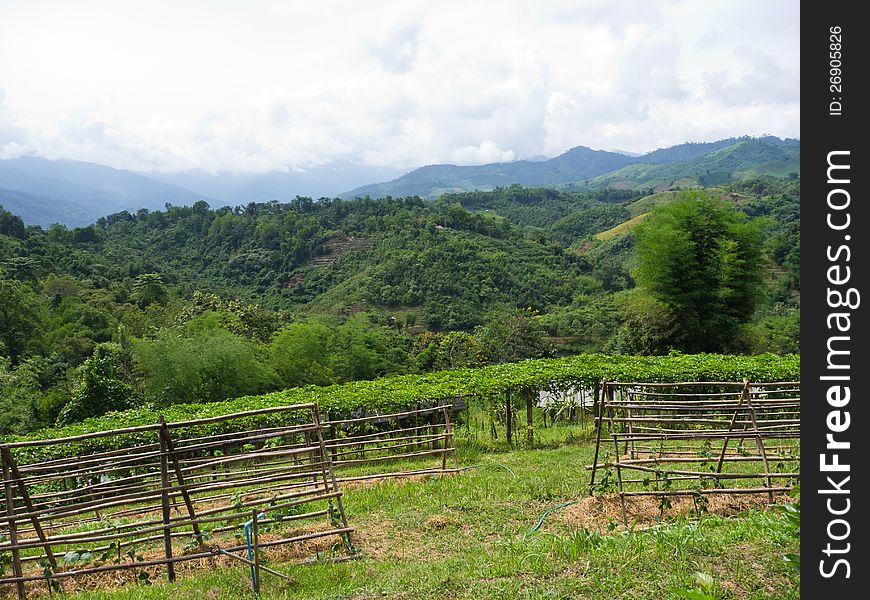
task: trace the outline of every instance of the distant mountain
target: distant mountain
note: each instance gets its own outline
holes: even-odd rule
[[[175,205],[188,205],[200,200],[207,200],[213,205],[225,204],[189,190],[126,171],[86,162],[67,160],[52,160],[28,156],[0,161],[0,204],[21,216],[27,224],[47,226],[53,223],[61,223],[71,226],[82,226],[96,221],[99,217],[124,210],[133,211],[143,208],[151,210],[162,208],[168,203]]]
[[[594,177],[623,167],[637,161],[626,155],[578,146],[554,158],[543,161],[520,160],[508,163],[496,163],[474,166],[459,166],[447,164],[424,166],[389,182],[363,186],[344,193],[339,197],[350,198],[368,195],[372,197],[383,197],[389,195],[396,197],[407,196],[435,197],[444,193],[492,189],[516,183],[526,186],[547,186]]]
[[[142,208],[153,210],[164,208],[165,204],[190,205],[199,200],[205,200],[213,208],[228,205],[245,205],[251,202],[288,201],[299,195],[315,198],[335,196],[343,190],[371,181],[399,176],[404,170],[386,167],[375,167],[349,162],[317,167],[303,171],[272,172],[257,174],[208,173],[203,171],[172,173],[136,173],[91,163],[71,160],[50,160],[34,156],[27,156],[14,159],[0,160],[0,204],[22,217],[26,223],[46,227],[56,222],[71,226],[83,226],[94,222],[100,217],[125,210],[134,212]]]
[[[609,187],[624,190],[666,190],[676,186],[715,185],[758,175],[785,177],[800,170],[800,141],[769,136],[758,138],[742,137],[702,143],[687,143],[636,156],[579,146],[548,160],[533,159],[473,166],[429,165],[404,174],[398,169],[344,162],[302,170],[279,171],[257,174],[208,173],[203,171],[175,173],[136,173],[91,163],[68,160],[50,160],[33,156],[0,160],[0,204],[22,217],[27,224],[83,226],[113,212],[162,209],[166,203],[178,206],[205,200],[212,208],[275,200],[286,202],[298,195],[317,199],[323,197],[437,197],[443,194],[508,187],[515,183],[529,187],[552,187],[570,191]],[[390,181],[353,187],[364,183],[391,177]]]
[[[628,190],[654,180],[654,187],[664,184],[668,173],[689,173],[688,179],[697,184],[704,175],[714,183],[742,177],[734,172],[785,175],[799,165],[799,141],[768,136],[760,138],[730,138],[712,142],[682,144],[637,156],[590,149],[581,145],[547,161],[520,161],[473,166],[433,165],[417,169],[391,181],[363,186],[339,195],[345,198],[362,196],[381,197],[389,195],[396,197],[416,195],[431,198],[445,193],[481,190],[486,191],[516,183],[526,186],[551,186],[575,189],[609,185],[621,185]],[[704,159],[710,154],[724,151],[729,148],[738,150],[733,159],[716,158]]]
[[[378,180],[397,177],[406,170],[389,167],[378,167],[349,162],[341,162],[302,170],[276,171],[252,174],[236,174],[228,172],[210,173],[203,171],[193,171],[177,173],[167,173],[151,172],[142,174],[162,182],[199,192],[232,204],[245,205],[251,202],[264,202],[275,200],[286,202],[298,195],[318,199],[322,197],[335,197],[344,190]]]

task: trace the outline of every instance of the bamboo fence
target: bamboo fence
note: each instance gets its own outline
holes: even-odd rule
[[[316,403],[251,411],[185,422],[144,425],[63,438],[0,444],[4,491],[0,505],[0,590],[13,586],[19,598],[26,598],[28,587],[41,582],[55,590],[65,578],[115,571],[141,572],[148,567],[163,567],[170,582],[175,579],[175,563],[229,555],[245,562],[236,552],[248,549],[238,538],[245,521],[254,521],[259,549],[334,537],[346,556],[355,553],[338,483],[403,475],[451,473],[457,471],[449,404],[388,415],[368,415],[350,419],[323,422]],[[76,457],[55,456],[52,452],[75,445],[85,449]],[[259,586],[259,563],[254,583]],[[265,538],[264,528],[273,530]]]
[[[702,501],[710,494],[766,494],[772,503],[776,492],[789,492],[800,476],[799,446],[794,441],[800,438],[800,382],[751,383],[745,379],[741,382],[636,383],[604,382],[596,420],[596,444],[589,485],[589,493],[609,487],[613,470],[620,499],[624,524],[628,524],[625,498],[635,496],[691,496]]]

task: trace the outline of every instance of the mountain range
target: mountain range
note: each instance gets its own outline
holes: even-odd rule
[[[702,143],[688,143],[657,150],[638,156],[600,150],[579,146],[547,161],[520,160],[508,163],[495,163],[475,166],[431,165],[419,168],[391,181],[363,186],[344,193],[340,197],[349,198],[362,196],[379,197],[419,196],[433,199],[445,193],[469,191],[486,191],[516,183],[525,186],[545,186],[569,189],[612,187],[619,189],[652,189],[659,191],[678,185],[705,185],[766,174],[784,176],[791,172],[799,173],[800,141],[795,139],[782,139],[772,136],[753,138],[749,136]]]
[[[0,205],[21,217],[27,223],[44,227],[57,222],[69,226],[82,226],[96,221],[99,217],[118,212],[161,209],[166,205],[189,205],[202,199],[214,207],[278,200],[287,202],[295,196],[352,198],[356,197],[415,196],[432,199],[445,193],[493,189],[514,184],[575,190],[605,187],[628,190],[665,190],[677,186],[712,185],[763,174],[785,177],[800,170],[800,140],[759,137],[730,138],[712,142],[682,144],[636,156],[578,146],[554,158],[526,160],[470,166],[428,165],[403,174],[399,169],[346,162],[303,170],[288,170],[257,174],[209,173],[201,170],[177,173],[138,173],[85,162],[29,156],[0,160]],[[388,178],[394,178],[382,183],[367,183]]]

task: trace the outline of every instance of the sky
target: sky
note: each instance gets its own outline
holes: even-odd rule
[[[0,0],[0,159],[27,154],[89,161],[132,170],[175,172],[196,169],[245,173],[301,169],[344,162],[407,168],[436,163],[475,164],[557,155],[577,145],[639,153],[680,143],[746,135],[799,136],[799,0],[526,0],[352,1],[218,0],[204,1]]]

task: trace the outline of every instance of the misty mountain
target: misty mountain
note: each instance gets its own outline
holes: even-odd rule
[[[46,226],[55,223],[78,226],[86,225],[105,215],[126,210],[133,212],[142,208],[152,210],[161,209],[168,203],[175,205],[187,205],[203,199],[214,205],[226,204],[195,192],[133,173],[96,164],[69,160],[52,160],[31,156],[0,161],[0,204],[21,216],[27,224]]]
[[[372,197],[391,196],[395,197],[408,196],[435,197],[444,193],[492,189],[516,183],[526,186],[547,186],[591,178],[626,166],[637,161],[626,155],[578,146],[554,158],[543,161],[520,160],[508,163],[495,163],[472,166],[460,166],[444,164],[421,167],[389,182],[363,186],[344,193],[339,197],[348,198],[368,195]]]
[[[26,224],[83,226],[113,212],[162,209],[167,203],[178,206],[205,200],[212,208],[276,200],[285,203],[296,196],[353,198],[358,196],[385,197],[418,196],[432,198],[448,193],[507,187],[514,183],[532,187],[550,186],[570,191],[609,187],[625,190],[664,190],[676,186],[713,185],[758,175],[786,176],[800,170],[800,141],[769,136],[758,138],[731,138],[714,142],[682,144],[636,156],[578,146],[554,158],[470,166],[431,165],[403,174],[400,169],[345,162],[303,170],[276,171],[258,174],[208,173],[204,171],[173,173],[136,173],[91,163],[69,160],[50,160],[33,156],[0,160],[0,205],[25,219]],[[388,177],[395,178],[384,183],[360,185]]]
[[[400,176],[405,170],[388,167],[373,167],[349,162],[317,167],[303,171],[272,172],[257,174],[209,173],[202,171],[171,173],[137,173],[86,162],[70,160],[51,160],[33,156],[0,160],[0,205],[21,216],[25,223],[46,227],[56,222],[71,226],[83,226],[94,222],[100,217],[125,210],[133,212],[143,208],[150,210],[163,209],[166,203],[179,206],[205,200],[213,208],[228,205],[245,205],[251,202],[288,201],[298,195],[315,198],[336,196],[342,190],[380,179]]]
[[[264,202],[275,200],[286,202],[298,195],[317,199],[323,197],[334,197],[345,190],[386,178],[394,178],[406,173],[405,169],[369,166],[351,162],[342,162],[303,170],[278,171],[250,174],[237,174],[229,172],[209,173],[205,171],[194,171],[175,173],[152,172],[143,174],[153,179],[176,186],[197,191],[230,204],[243,205],[253,202]]]

